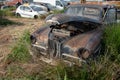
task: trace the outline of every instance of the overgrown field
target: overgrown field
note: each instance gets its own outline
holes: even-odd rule
[[[64,63],[58,63],[60,64],[55,67],[56,66],[51,66],[45,63],[38,60],[34,61],[30,54],[30,42],[29,38],[31,33],[34,30],[39,29],[35,27],[38,26],[42,24],[43,23],[42,20],[40,24],[39,20],[33,20],[24,19],[24,21],[23,22],[21,17],[17,19],[22,21],[21,22],[14,20],[14,21],[7,19],[4,16],[2,12],[0,14],[2,14],[2,21],[0,21],[0,31],[2,32],[3,29],[4,33],[1,33],[0,36],[7,33],[7,35],[10,34],[12,35],[10,36],[17,35],[17,39],[15,36],[14,40],[15,39],[14,45],[13,43],[12,46],[13,47],[9,46],[11,48],[10,50],[8,55],[4,57],[0,63],[0,80],[119,80],[120,78],[120,36],[120,24],[116,24],[109,26],[106,28],[105,28],[102,41],[102,48],[101,55],[95,60],[93,60],[91,59],[88,64],[84,64],[80,67],[76,65],[70,67],[63,64]],[[8,39],[6,39],[1,42],[0,43],[2,43]],[[5,28],[7,28],[8,29],[4,31]],[[0,38],[1,39],[3,39],[3,37]],[[25,26],[23,25],[28,24]],[[6,50],[5,50],[6,52],[8,51]],[[34,21],[34,25],[33,22],[33,21]],[[13,26],[15,27],[10,27]]]
[[[5,59],[5,62],[9,62],[9,64],[7,67],[6,71],[7,71],[5,76],[1,79],[11,80],[12,79],[29,80],[119,80],[120,76],[120,51],[120,36],[119,38],[120,32],[120,24],[114,24],[113,26],[109,26],[105,29],[104,34],[102,41],[102,47],[101,56],[99,56],[97,60],[90,60],[89,64],[84,64],[80,67],[76,66],[69,67],[64,65],[65,64],[60,63],[58,66],[54,67],[39,61],[37,62],[32,61],[32,58],[29,53],[30,44],[29,35],[30,34],[29,31],[25,31],[24,33],[13,48],[11,52],[12,53],[8,55],[7,59]],[[28,65],[30,65],[34,66],[32,71],[30,71],[25,67],[32,68]],[[26,64],[27,66],[24,65]]]

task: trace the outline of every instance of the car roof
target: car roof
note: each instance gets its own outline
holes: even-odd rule
[[[88,7],[99,8],[104,8],[115,7],[112,5],[105,5],[93,4],[73,4],[68,7],[79,7],[83,6],[84,8],[84,6]]]

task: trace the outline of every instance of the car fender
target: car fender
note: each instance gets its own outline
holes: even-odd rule
[[[101,30],[95,30],[88,32],[81,35],[76,36],[71,39],[64,44],[64,48],[69,49],[72,53],[74,55],[78,55],[74,53],[78,53],[80,51],[78,50],[84,49],[90,53],[88,54],[94,53],[96,49],[97,46],[98,48],[98,44],[99,45],[101,40],[102,32]]]

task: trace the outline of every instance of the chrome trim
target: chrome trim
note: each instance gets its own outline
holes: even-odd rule
[[[34,47],[36,47],[41,48],[45,50],[46,50],[48,49],[44,47],[39,45],[33,44],[31,45]]]
[[[82,59],[71,55],[64,53],[61,55],[64,56],[76,59],[80,61],[81,62],[87,63],[86,62],[86,61]]]

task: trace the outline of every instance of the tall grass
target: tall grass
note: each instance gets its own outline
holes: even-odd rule
[[[110,54],[110,59],[111,61],[115,61],[119,62],[120,60],[120,24],[115,24],[112,26],[108,26],[108,28],[106,28],[104,35],[105,33],[104,37],[104,41],[106,50],[105,54],[106,52],[109,56]]]
[[[104,54],[100,56],[99,57],[95,62],[95,60],[91,60],[90,59],[89,64],[84,64],[80,67],[75,65],[71,67],[67,66],[66,66],[63,64],[61,64],[56,67],[51,67],[42,66],[45,67],[41,72],[39,70],[39,73],[32,75],[24,76],[24,74],[22,79],[33,80],[119,80],[120,74],[120,63],[119,65],[120,57],[119,59],[120,55],[120,36],[119,38],[120,32],[120,24],[114,24],[113,26],[109,26],[104,30],[103,41],[105,49],[104,50]],[[24,34],[17,44],[17,47],[13,48],[12,54],[12,58],[18,61],[24,60],[27,58],[25,57],[29,57],[29,56],[25,56],[28,51],[26,48],[29,47],[24,44],[29,44],[30,42],[28,35],[29,37],[29,32],[28,32]],[[10,69],[10,73],[12,72]],[[24,46],[26,47],[21,47]]]

